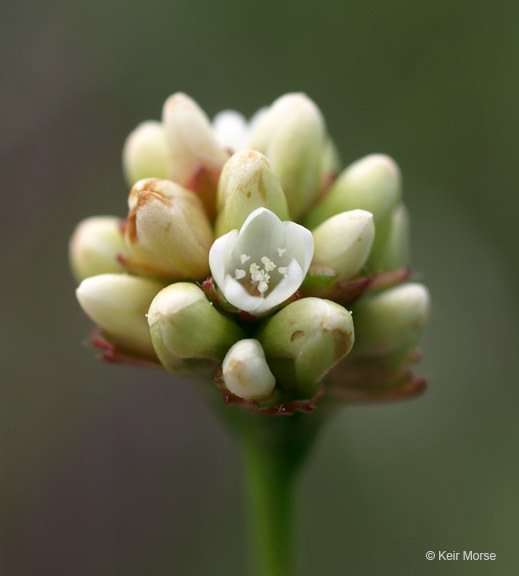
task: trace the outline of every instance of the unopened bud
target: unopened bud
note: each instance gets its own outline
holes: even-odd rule
[[[69,260],[74,277],[78,283],[86,278],[100,274],[124,272],[124,268],[117,259],[118,255],[127,252],[121,228],[121,221],[118,217],[104,216],[87,218],[78,224],[71,238],[69,246]]]
[[[393,160],[387,156],[380,154],[365,157],[346,168],[333,184],[325,198],[308,214],[303,224],[311,230],[332,216],[345,211],[360,209],[370,211],[373,215],[376,232],[374,248],[384,243],[391,218],[392,211],[399,201],[401,196],[401,180],[399,168]]]
[[[285,307],[265,322],[258,332],[257,337],[264,349],[268,363],[279,385],[288,392],[293,393],[295,398],[312,398],[318,390],[321,381],[328,371],[348,354],[353,344],[354,338],[353,321],[349,311],[332,301],[310,297],[293,302]]]
[[[321,193],[325,193],[328,189],[340,171],[341,163],[339,152],[333,140],[328,136],[324,147],[321,159]]]
[[[321,181],[321,160],[325,144],[326,129],[324,120],[320,111],[313,101],[304,94],[292,93],[283,96],[276,100],[259,121],[251,137],[251,147],[265,154],[269,160],[274,173],[280,182],[286,197],[291,217],[296,220],[310,207],[319,193]]]
[[[332,269],[336,274],[338,281],[348,280],[357,274],[362,268],[368,259],[375,235],[375,231],[372,214],[363,210],[354,210],[338,214],[328,219],[316,228],[312,233],[314,240],[314,256],[312,262],[313,266],[321,266]]]
[[[206,278],[209,274],[208,253],[214,238],[211,227],[200,200],[195,193],[167,180],[148,179],[138,182],[130,192],[129,203],[130,211],[125,231],[125,237],[129,254],[126,264],[129,270],[142,274],[167,278],[171,280],[186,279],[200,280]]]
[[[242,330],[231,320],[216,310],[199,287],[192,283],[179,282],[164,288],[154,299],[149,309],[148,320],[152,341],[160,361],[167,370],[178,375],[186,374],[193,370],[211,368],[222,362],[230,346],[245,336]]]
[[[76,296],[83,310],[104,332],[106,337],[122,350],[149,357],[155,357],[154,351],[146,319],[146,314],[153,299],[165,284],[156,281],[122,274],[102,274],[85,279],[76,290]]]
[[[263,349],[260,343],[254,339],[245,339],[239,341],[230,348],[226,355],[222,365],[222,375],[225,386],[231,393],[240,398],[247,400],[259,400],[268,397],[274,389],[276,381],[267,363]]]
[[[355,354],[365,354],[392,357],[396,355],[399,359],[407,354],[411,348],[417,344],[429,313],[430,298],[427,288],[421,284],[415,283],[409,283],[386,290],[373,295],[363,297],[354,307],[353,314],[355,320],[356,332]]]
[[[229,155],[218,142],[212,128],[209,118],[193,99],[182,93],[176,93],[167,99],[163,108],[163,121],[167,132],[170,160],[169,165],[170,169],[169,178],[185,187],[195,190],[200,196],[209,215],[214,216],[216,200],[216,184],[221,170]]]
[[[148,121],[140,124],[132,131],[126,140],[123,151],[123,168],[126,180],[130,187],[138,181],[145,178],[167,178],[169,170],[169,152],[165,128],[162,123],[153,121]]]
[[[228,160],[222,171],[218,186],[218,215],[216,223],[216,235],[220,236],[234,229],[240,229],[251,212],[260,207],[265,207],[275,214],[282,220],[289,220],[287,202],[282,189],[278,181],[272,173],[267,158],[260,153],[251,149],[235,154]]]
[[[368,263],[373,270],[392,270],[409,266],[410,260],[410,248],[409,219],[407,210],[404,204],[400,203],[393,211],[388,232],[384,242],[382,245],[377,246],[377,250],[372,252]]]
[[[234,152],[240,151],[246,148],[249,128],[247,121],[242,114],[234,110],[223,110],[216,114],[212,123],[214,133],[217,140],[224,149]]]

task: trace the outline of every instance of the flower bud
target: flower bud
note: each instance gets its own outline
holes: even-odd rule
[[[246,148],[248,136],[249,128],[247,121],[242,114],[234,110],[222,110],[214,116],[212,125],[215,136],[220,145],[225,149],[234,152],[240,151]]]
[[[332,269],[337,275],[337,281],[349,280],[359,272],[368,259],[375,235],[375,231],[372,214],[363,210],[353,210],[338,214],[328,219],[316,228],[312,233],[314,241],[314,255],[312,263],[315,266],[321,266]]]
[[[101,274],[83,280],[76,291],[77,298],[83,310],[104,332],[106,337],[122,350],[149,357],[155,357],[150,335],[146,319],[146,313],[155,295],[163,288],[164,284],[156,281],[122,274]]]
[[[306,95],[299,93],[285,95],[276,100],[257,124],[251,137],[251,147],[265,154],[269,160],[274,173],[280,182],[286,197],[291,217],[296,220],[312,205],[320,190],[321,168],[321,159],[325,145],[325,123],[319,108]]]
[[[287,202],[281,186],[271,171],[267,158],[257,151],[247,150],[233,155],[225,164],[219,180],[217,204],[218,208],[218,215],[216,223],[216,235],[220,236],[232,230],[240,228],[251,212],[260,207],[265,207],[274,213],[282,220],[289,220]]]
[[[318,390],[320,382],[329,370],[347,355],[353,344],[354,338],[353,321],[349,311],[332,301],[310,297],[293,302],[282,309],[264,323],[258,332],[257,337],[264,349],[268,363],[279,385],[297,398],[312,398]]]
[[[148,121],[140,124],[133,130],[127,138],[123,150],[123,168],[126,180],[130,187],[138,181],[145,178],[167,178],[169,170],[169,152],[165,128],[162,123],[153,121]]]
[[[194,193],[172,182],[165,180],[148,179],[139,181],[132,189],[128,200],[130,211],[125,231],[125,238],[128,249],[129,256],[125,263],[128,269],[136,273],[167,278],[171,280],[186,279],[201,280],[209,275],[208,253],[214,238],[211,227],[200,200]]]
[[[155,298],[151,304],[148,314],[148,321],[154,348],[163,366],[169,371],[177,375],[186,374],[193,370],[213,367],[222,361],[230,346],[245,336],[242,330],[231,320],[216,310],[199,287],[192,283],[179,282],[164,288]]]
[[[226,355],[222,365],[222,376],[226,389],[237,397],[247,400],[259,400],[268,397],[274,389],[276,381],[267,363],[263,349],[260,343],[254,339],[245,339],[239,341],[230,348]]]
[[[390,226],[385,241],[383,245],[377,246],[377,250],[372,252],[369,259],[369,266],[376,271],[383,270],[393,270],[409,266],[410,258],[409,216],[405,205],[401,203],[392,211]]]
[[[324,198],[308,215],[303,224],[311,230],[332,216],[345,211],[360,209],[370,211],[373,215],[376,232],[374,248],[384,243],[391,218],[392,211],[399,201],[401,196],[401,180],[399,168],[392,159],[385,155],[378,154],[367,156],[354,163],[344,170],[331,187],[328,193]]]
[[[333,182],[337,175],[340,171],[341,165],[340,155],[334,142],[330,137],[328,137],[325,144],[321,158],[321,186],[320,193],[325,193]]]
[[[124,268],[117,259],[118,255],[127,252],[121,228],[121,221],[118,217],[104,216],[87,218],[78,224],[71,238],[69,246],[69,259],[74,277],[78,283],[88,277],[106,273],[119,273],[124,272]]]
[[[191,189],[199,194],[209,215],[214,216],[216,200],[216,184],[221,170],[229,155],[218,142],[214,133],[209,119],[196,102],[183,93],[176,93],[167,99],[163,108],[163,121],[166,129],[169,148],[170,168],[169,178],[181,185]]]
[[[356,333],[355,354],[379,355],[398,360],[405,356],[417,343],[427,319],[429,311],[430,301],[429,293],[426,287],[417,283],[408,283],[363,298],[354,306],[353,313],[355,320]]]

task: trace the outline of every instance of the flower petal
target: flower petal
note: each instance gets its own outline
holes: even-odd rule
[[[269,304],[266,308],[264,304],[267,299],[249,294],[243,285],[241,284],[230,275],[227,275],[223,284],[222,292],[229,303],[235,306],[239,309],[254,314],[258,314],[263,312],[271,307]]]
[[[222,290],[225,282],[225,276],[227,267],[230,263],[230,259],[238,237],[238,230],[232,230],[215,241],[212,246],[209,253],[209,264],[211,272],[215,281]]]
[[[283,223],[287,239],[286,244],[287,253],[292,255],[299,263],[303,271],[303,277],[307,272],[312,260],[314,249],[314,244],[312,235],[310,231],[302,226],[293,222],[288,221]]]
[[[305,274],[298,262],[294,258],[292,260],[287,268],[287,273],[272,291],[268,295],[265,299],[267,302],[270,309],[285,301],[297,291],[303,281]]]
[[[246,219],[239,233],[239,239],[237,245],[242,253],[249,254],[256,254],[260,257],[268,254],[268,251],[264,248],[272,246],[275,254],[275,248],[279,247],[284,248],[286,241],[286,235],[280,219],[271,211],[263,207],[253,211]]]

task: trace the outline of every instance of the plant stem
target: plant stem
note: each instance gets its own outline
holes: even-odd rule
[[[243,413],[235,421],[238,425],[241,442],[246,493],[249,505],[249,521],[252,539],[252,575],[257,576],[296,576],[295,518],[295,491],[297,475],[314,439],[320,419],[314,415],[297,414],[290,416],[272,416]]]
[[[258,576],[291,576],[295,574],[294,563],[294,496],[293,487],[295,476],[293,468],[286,464],[278,454],[271,454],[249,442],[244,450],[245,477],[251,517],[251,528],[253,539],[253,575]]]

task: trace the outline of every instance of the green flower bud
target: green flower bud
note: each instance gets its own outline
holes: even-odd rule
[[[202,280],[209,275],[208,253],[213,241],[213,232],[200,200],[195,193],[185,189],[179,185],[166,180],[146,179],[137,183],[130,192],[129,203],[130,211],[125,231],[125,235],[129,256],[125,263],[130,271],[147,275],[163,277],[173,280],[186,279]]]
[[[260,343],[254,339],[247,339],[239,341],[230,348],[226,355],[222,365],[222,376],[226,389],[237,397],[247,400],[260,400],[268,397],[274,389],[276,381],[267,363],[263,349]]]
[[[149,357],[155,357],[146,319],[146,314],[151,303],[156,294],[163,288],[164,284],[156,281],[122,274],[103,274],[84,279],[76,291],[76,296],[83,310],[104,332],[107,338],[111,340],[121,350]]]
[[[69,245],[69,260],[74,277],[78,283],[88,277],[106,273],[121,273],[125,271],[123,267],[117,259],[118,255],[127,252],[121,228],[121,221],[118,217],[104,216],[87,218],[78,224],[71,238]]]
[[[267,158],[257,151],[247,150],[235,154],[228,160],[224,167],[219,180],[217,204],[219,213],[216,222],[216,235],[220,236],[234,229],[239,230],[251,212],[257,208],[264,207],[270,210],[282,220],[289,220],[287,202],[281,186],[271,171]]]
[[[123,168],[126,180],[130,187],[138,181],[145,178],[167,178],[169,171],[169,154],[168,145],[165,128],[160,122],[148,121],[140,124],[133,130],[127,138],[123,150]]]
[[[370,253],[375,235],[375,231],[372,214],[363,210],[353,210],[338,214],[328,219],[316,228],[312,233],[314,241],[314,256],[312,262],[313,266],[331,268],[337,275],[336,281],[347,281],[359,272],[367,260]]]
[[[321,159],[321,186],[320,193],[322,194],[327,191],[337,175],[340,171],[341,165],[340,155],[336,146],[332,139],[328,136],[324,147]]]
[[[163,120],[167,133],[170,160],[169,165],[170,169],[169,178],[178,183],[197,192],[200,196],[210,217],[215,216],[216,196],[216,186],[219,174],[229,155],[218,142],[212,128],[210,120],[194,100],[182,93],[176,93],[167,99],[163,108]]]
[[[401,196],[401,180],[399,168],[393,160],[385,155],[378,154],[368,156],[347,167],[332,185],[328,193],[324,198],[308,215],[303,224],[311,230],[332,216],[345,211],[360,209],[368,211],[373,214],[376,232],[376,237],[373,250],[384,243],[389,226],[393,209],[399,201]]]
[[[417,283],[408,283],[371,295],[363,297],[353,308],[353,315],[355,319],[356,335],[355,354],[366,354],[376,356],[385,356],[389,360],[398,362],[406,356],[411,348],[417,344],[427,319],[429,311],[430,301],[429,293],[426,287]]]
[[[293,302],[265,321],[256,335],[263,347],[269,365],[280,387],[298,398],[312,398],[318,390],[321,381],[328,371],[348,354],[353,344],[354,338],[353,322],[349,311],[332,301],[310,297]]]
[[[268,156],[273,172],[280,182],[286,197],[291,217],[296,220],[311,206],[319,193],[321,181],[321,160],[325,145],[326,130],[324,120],[320,111],[313,101],[302,93],[286,94],[276,100],[254,129],[251,139],[251,148],[258,150]]]
[[[163,366],[173,374],[182,375],[197,369],[213,368],[223,360],[230,346],[245,336],[242,330],[231,320],[216,310],[199,287],[192,283],[179,282],[163,289],[152,302],[148,314],[148,321],[152,339],[155,350]]]
[[[385,241],[383,245],[377,246],[378,250],[372,252],[368,263],[373,270],[393,270],[409,266],[410,260],[410,248],[409,219],[407,210],[404,204],[400,203],[393,211],[389,228]]]

